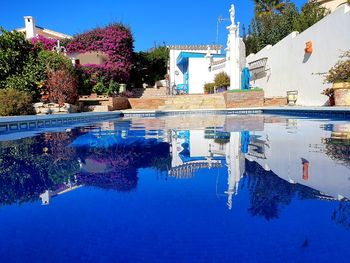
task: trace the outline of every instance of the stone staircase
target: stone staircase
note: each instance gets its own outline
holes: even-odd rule
[[[167,89],[166,87],[150,88],[151,87],[144,89],[144,91],[141,97],[144,98],[164,97],[167,96]]]
[[[133,91],[135,99],[136,98],[153,98],[166,97],[167,95],[167,88],[165,87],[160,87],[156,88],[152,87],[149,87],[145,89],[134,89]]]
[[[184,96],[180,96],[168,97],[165,101],[165,105],[163,106],[159,106],[158,109],[161,110],[182,110],[201,109],[225,109],[226,105],[224,96],[220,95],[186,95]]]

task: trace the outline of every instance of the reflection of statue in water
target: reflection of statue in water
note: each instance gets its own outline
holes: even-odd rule
[[[230,19],[233,26],[235,23],[235,8],[233,4],[232,3],[230,10],[229,9],[230,15]]]

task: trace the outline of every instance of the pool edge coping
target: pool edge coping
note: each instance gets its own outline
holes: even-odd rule
[[[123,110],[107,112],[94,112],[80,113],[64,114],[42,115],[11,116],[7,117],[0,117],[0,124],[38,121],[66,119],[74,119],[78,121],[80,119],[88,119],[92,117],[122,117],[126,115],[128,116],[151,115],[165,115],[174,113],[178,114],[185,113],[193,114],[200,113],[240,113],[272,113],[282,113],[286,114],[299,113],[297,114],[303,113],[308,114],[312,113],[337,114],[337,115],[341,114],[350,115],[350,107],[311,107],[291,106],[286,107],[263,107],[241,108],[206,109],[202,109],[158,110]]]

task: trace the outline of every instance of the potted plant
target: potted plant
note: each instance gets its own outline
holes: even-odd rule
[[[341,60],[337,62],[337,63],[334,67],[330,69],[326,76],[325,82],[333,84],[332,89],[334,93],[334,100],[335,106],[350,106],[350,51],[346,51],[341,57]]]
[[[222,72],[217,74],[216,73],[214,80],[215,85],[217,88],[219,92],[221,92],[227,90],[227,86],[228,88],[230,85],[230,78],[226,72]]]
[[[98,97],[94,94],[101,95],[106,92],[106,87],[102,81],[97,82],[93,87],[92,90],[92,97]]]
[[[214,93],[215,85],[215,83],[205,83],[204,88],[204,92],[205,94],[209,94]]]
[[[328,104],[329,106],[333,106],[335,105],[334,96],[334,89],[332,88],[327,88],[320,94],[322,94],[329,97]]]

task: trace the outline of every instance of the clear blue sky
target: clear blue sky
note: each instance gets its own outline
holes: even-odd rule
[[[218,16],[229,17],[228,11],[231,3],[235,3],[237,20],[248,25],[253,15],[253,4],[251,0],[233,0],[213,1],[205,0],[199,1],[193,0],[162,1],[158,0],[149,1],[139,0],[100,0],[96,1],[80,0],[63,0],[45,1],[33,0],[24,2],[23,0],[4,0],[1,5],[0,25],[9,30],[24,26],[23,16],[30,15],[36,17],[37,25],[64,33],[73,35],[98,26],[102,26],[112,22],[122,22],[131,27],[134,37],[136,50],[146,50],[154,46],[154,43],[162,44],[164,41],[167,45],[174,44],[211,44],[216,42],[216,22]],[[220,26],[220,33],[219,42],[224,45],[226,31],[225,27],[229,22],[223,22]],[[307,0],[293,0],[300,7]]]

